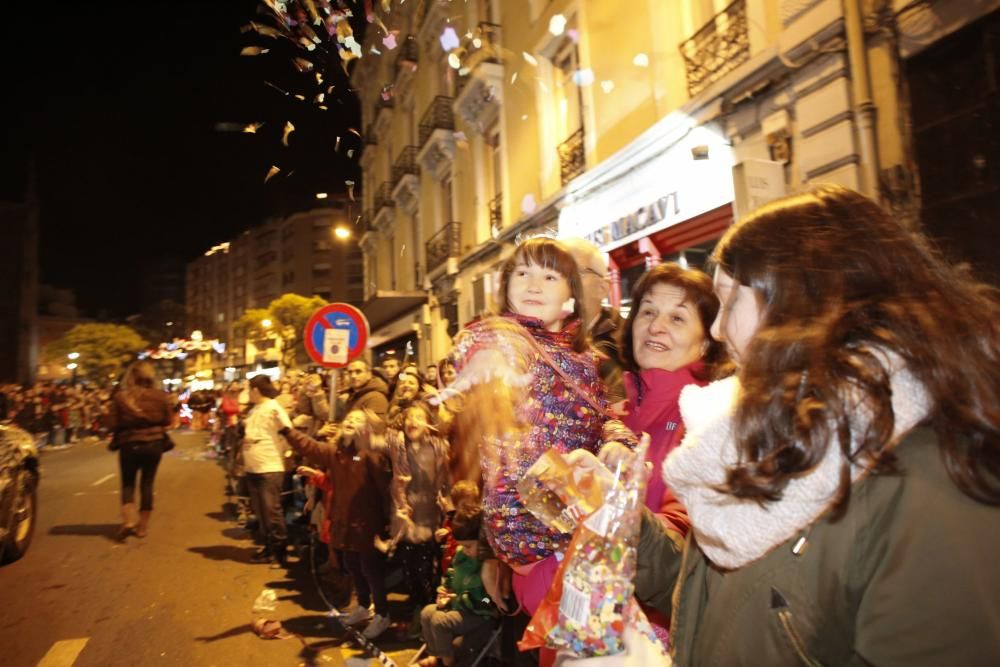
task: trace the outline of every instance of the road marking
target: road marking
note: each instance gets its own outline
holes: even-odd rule
[[[92,486],[98,486],[111,479],[115,477],[114,473],[105,476],[95,482],[94,482]]]
[[[38,667],[71,667],[89,640],[88,637],[75,639],[56,641],[38,664]]]

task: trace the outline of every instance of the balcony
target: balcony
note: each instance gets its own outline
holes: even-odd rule
[[[584,139],[584,131],[582,127],[557,147],[560,160],[560,167],[561,183],[564,185],[585,171],[586,167]]]
[[[418,161],[424,172],[431,175],[435,180],[440,181],[449,173],[455,153],[454,128],[454,117],[451,97],[436,96],[421,118],[418,128]]]
[[[498,193],[488,204],[491,233],[495,236],[502,230],[503,222],[503,208],[502,203],[503,197],[502,193]]]
[[[457,222],[450,222],[432,236],[426,243],[426,266],[428,275],[447,263],[449,258],[458,258],[461,251],[461,224]]]
[[[409,215],[413,215],[417,210],[419,203],[419,180],[420,170],[417,158],[418,152],[416,146],[407,146],[400,153],[396,160],[392,169],[393,188],[392,197],[398,206]]]
[[[392,198],[392,192],[391,183],[387,182],[383,182],[376,191],[373,202],[375,214],[372,220],[372,226],[374,230],[381,231],[385,231],[391,229],[394,221],[394,202]]]
[[[474,38],[466,43],[467,55],[461,72],[468,72],[463,76],[459,76],[456,83],[455,113],[461,116],[467,123],[482,135],[496,122],[503,99],[503,87],[504,69],[500,62],[500,26],[484,22],[479,24]],[[475,48],[477,41],[481,46]]]
[[[746,0],[736,0],[711,19],[689,39],[681,43],[679,47],[686,69],[687,87],[690,97],[694,96],[748,60],[750,55],[750,48],[746,8]]]

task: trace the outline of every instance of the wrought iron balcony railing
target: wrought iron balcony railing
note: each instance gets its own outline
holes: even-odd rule
[[[392,168],[392,184],[397,184],[402,177],[407,174],[412,174],[419,177],[420,171],[417,159],[418,150],[416,146],[407,146],[399,154]]]
[[[688,93],[693,97],[749,59],[750,49],[747,17],[746,12],[746,0],[736,0],[711,19],[691,37],[680,44],[679,48],[685,64]]]
[[[409,35],[400,43],[399,51],[394,62],[394,73],[397,78],[404,67],[413,69],[417,65],[419,52],[417,40],[413,35]]]
[[[451,257],[459,257],[461,248],[460,222],[450,222],[432,236],[426,243],[426,265],[428,273],[433,271],[445,263]]]
[[[499,193],[488,203],[490,224],[493,231],[500,231],[502,228],[503,220],[502,193]]]
[[[436,96],[421,118],[418,128],[419,149],[423,147],[435,129],[454,130],[455,125],[452,107],[452,98],[445,96]]]
[[[371,210],[364,210],[356,222],[357,233],[360,235],[370,231],[372,228],[373,215]]]
[[[584,139],[584,131],[581,127],[562,143],[558,147],[561,181],[563,185],[585,171],[586,167]]]
[[[388,182],[383,182],[376,191],[374,196],[373,205],[377,216],[380,209],[385,208],[391,208],[395,205],[391,195],[392,191],[392,185]]]
[[[463,49],[467,55],[463,59],[463,67],[456,79],[455,90],[455,96],[458,97],[470,79],[471,73],[478,65],[484,62],[500,63],[501,25],[485,22],[480,22],[471,37],[464,40]]]

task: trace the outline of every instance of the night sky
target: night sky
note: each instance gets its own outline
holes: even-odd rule
[[[21,199],[28,155],[35,159],[41,215],[41,282],[75,290],[84,315],[123,316],[142,308],[138,276],[149,257],[177,257],[185,261],[272,214],[284,215],[311,205],[315,191],[343,192],[345,178],[361,182],[356,172],[361,139],[346,130],[359,125],[357,103],[339,66],[328,69],[327,83],[337,86],[325,112],[265,85],[267,80],[290,93],[315,91],[314,75],[297,72],[291,65],[292,46],[241,34],[240,27],[259,17],[255,0],[134,0],[130,2],[48,2],[37,0],[6,9],[2,30],[6,113],[0,195]],[[218,129],[220,123],[241,125],[264,122],[256,135]],[[240,47],[255,43],[272,47],[269,54],[241,58]],[[296,125],[286,149],[280,142],[286,120]],[[265,185],[264,178],[272,164],[283,171]],[[364,20],[352,20],[359,42]],[[342,137],[340,152],[334,152],[337,136]]]

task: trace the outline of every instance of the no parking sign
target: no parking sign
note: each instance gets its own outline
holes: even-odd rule
[[[307,322],[304,332],[304,346],[311,359],[316,363],[327,368],[341,368],[362,355],[366,347],[369,334],[369,325],[363,313],[355,307],[345,303],[335,303],[324,306],[316,311]]]

